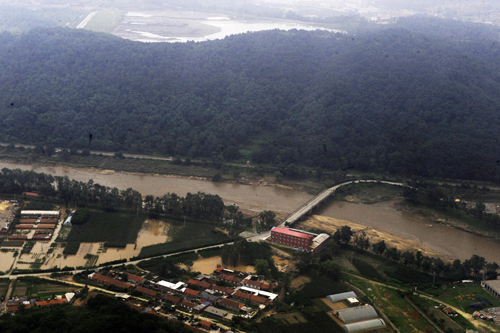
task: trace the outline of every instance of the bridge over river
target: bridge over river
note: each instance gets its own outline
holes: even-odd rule
[[[364,183],[379,183],[397,186],[407,186],[401,183],[385,181],[373,180],[353,180],[336,185],[325,190],[305,203],[296,210],[286,218],[282,222],[278,227],[292,226],[295,222],[300,220],[303,217],[309,214],[319,205],[325,200],[335,193],[338,188],[351,184]]]

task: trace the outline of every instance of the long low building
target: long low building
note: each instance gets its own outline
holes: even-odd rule
[[[59,217],[60,215],[60,211],[52,211],[32,210],[22,210],[21,213],[21,217],[23,218],[42,217],[42,216],[47,217]]]
[[[312,252],[316,252],[320,250],[322,246],[330,237],[327,233],[317,234],[301,230],[291,228],[283,227],[273,227],[271,230],[271,236],[269,240],[274,243],[289,246],[301,250]]]
[[[491,280],[487,281],[482,281],[481,284],[482,287],[491,294],[497,298],[500,299],[500,280]]]
[[[343,323],[348,324],[355,322],[378,318],[378,315],[375,310],[371,305],[364,305],[356,307],[343,309],[335,311],[335,314]]]
[[[376,329],[385,328],[386,326],[385,322],[381,319],[379,318],[375,318],[377,319],[367,320],[365,321],[348,324],[343,326],[343,329],[348,333],[354,333],[359,332]]]

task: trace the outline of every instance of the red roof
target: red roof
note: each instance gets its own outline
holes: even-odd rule
[[[176,304],[180,303],[182,299],[178,297],[168,294],[165,294],[167,295],[164,295],[164,299],[167,301],[172,302],[170,303]]]
[[[204,320],[201,320],[200,323],[200,325],[204,327],[209,328],[211,327],[212,323]]]
[[[268,305],[272,302],[268,299],[263,297],[252,295],[254,294],[244,293],[240,291],[238,291],[233,295],[236,297],[249,300],[252,302],[267,305]]]
[[[243,280],[240,278],[228,275],[222,274],[221,275],[220,273],[219,278],[233,283],[239,283]]]
[[[218,273],[219,273],[225,269],[223,266],[221,266],[217,268],[216,271]]]
[[[131,280],[141,283],[144,281],[144,278],[133,274],[128,273],[130,274],[127,274],[128,281],[129,280]]]
[[[236,301],[225,298],[224,298],[219,301],[219,302],[224,305],[235,308],[240,309],[245,306],[241,303]]]
[[[270,231],[277,233],[292,236],[307,239],[313,239],[314,237],[315,236],[311,235],[295,231],[285,227],[281,228],[279,227],[275,227]]]
[[[138,311],[142,311],[146,308],[145,307],[131,303],[127,302],[126,304],[128,305],[134,309]]]
[[[92,277],[93,280],[95,280],[100,283],[104,283],[106,284],[118,286],[118,287],[126,289],[131,287],[132,286],[128,284],[121,281],[119,281],[115,279],[95,273],[94,273]]]
[[[50,224],[39,224],[37,228],[40,229],[53,229],[57,226]]]
[[[39,197],[41,196],[37,193],[33,192],[24,192],[23,194],[27,196]]]
[[[256,281],[255,281],[248,279],[246,279],[241,282],[244,284],[246,284],[260,288],[262,287],[263,283]]]
[[[188,282],[189,285],[193,285],[204,289],[210,288],[211,284],[205,282],[192,279],[189,279]]]
[[[216,285],[212,285],[211,288],[212,290],[220,292],[226,294],[231,294],[235,291],[232,289]]]
[[[137,291],[142,293],[148,295],[155,297],[157,296],[158,292],[144,287],[139,286],[135,288]]]
[[[188,288],[186,288],[184,292],[184,293],[192,296],[196,296],[201,292],[193,290]]]
[[[182,300],[180,304],[180,306],[186,307],[189,308],[193,308],[197,306],[197,304],[190,302],[186,300]]]
[[[36,219],[20,219],[19,223],[22,224],[34,224],[36,221]]]
[[[60,298],[62,299],[57,299],[46,301],[36,301],[36,305],[40,307],[47,306],[55,305],[60,304],[66,303],[68,301],[64,298]]]
[[[28,224],[19,224],[18,226],[17,224],[15,228],[18,229],[30,229],[34,228],[34,225]]]

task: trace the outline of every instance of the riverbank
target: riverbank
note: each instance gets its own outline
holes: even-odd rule
[[[265,166],[229,164],[225,164],[219,169],[215,168],[212,164],[206,161],[195,161],[185,160],[180,163],[166,159],[148,158],[144,156],[122,158],[100,154],[92,154],[88,156],[74,155],[58,155],[48,156],[44,154],[36,154],[16,149],[9,149],[5,147],[0,147],[0,161],[28,165],[34,165],[42,167],[63,167],[71,169],[104,174],[119,173],[138,175],[158,175],[169,177],[203,180],[211,180],[217,177],[219,182],[255,186],[270,186],[301,191],[311,194],[317,193],[325,188],[325,184],[310,179],[300,180],[293,180],[285,179],[278,181],[274,175],[275,168]]]

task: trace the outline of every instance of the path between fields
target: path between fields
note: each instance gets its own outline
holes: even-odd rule
[[[473,325],[478,329],[484,332],[483,328],[490,332],[491,328],[485,323],[481,321],[475,320],[471,315],[456,307],[442,301],[433,297],[427,296],[422,294],[418,294],[419,297],[425,298],[444,305],[452,309],[461,315],[469,321]],[[379,282],[375,281],[350,273],[345,272],[343,273],[360,279],[369,282],[373,284],[400,291],[406,292],[407,290],[389,285]]]

